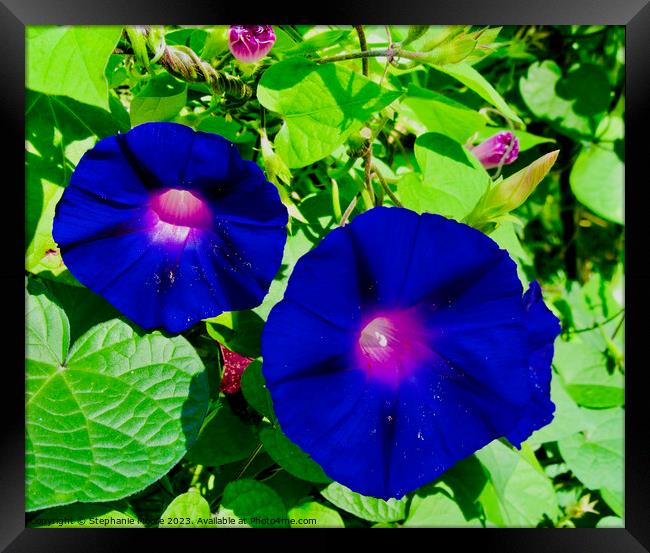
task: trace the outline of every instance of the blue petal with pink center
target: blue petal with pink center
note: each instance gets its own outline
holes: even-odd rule
[[[560,331],[558,319],[547,309],[536,281],[524,295],[513,260],[493,240],[471,227],[437,215],[419,214],[403,208],[376,208],[356,217],[349,225],[332,231],[321,243],[297,262],[282,300],[271,311],[262,337],[263,371],[281,429],[320,464],[330,477],[362,494],[382,498],[399,497],[431,481],[458,462],[494,440],[505,436],[516,446],[552,419],[554,406],[549,397],[553,343]]]
[[[125,315],[144,328],[163,328],[171,332],[181,332],[200,320],[228,311],[252,308],[260,304],[280,266],[286,235],[287,213],[273,184],[269,183],[257,165],[241,158],[234,144],[217,135],[195,131],[183,125],[172,123],[147,123],[134,128],[125,134],[104,138],[82,157],[56,209],[53,233],[67,267],[80,282],[104,297]]]

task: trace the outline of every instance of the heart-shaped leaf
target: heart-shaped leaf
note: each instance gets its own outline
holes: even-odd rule
[[[59,305],[44,292],[28,296],[27,308],[26,487],[26,511],[80,501],[95,502],[119,499],[141,490],[167,473],[181,458],[194,440],[207,409],[208,387],[204,366],[192,346],[181,336],[170,338],[156,332],[144,334],[118,318],[92,327],[70,347],[70,331],[67,317]]]

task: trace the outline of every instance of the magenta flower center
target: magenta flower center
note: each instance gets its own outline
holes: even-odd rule
[[[151,206],[161,221],[176,226],[200,228],[211,226],[211,213],[206,201],[201,198],[197,192],[186,190],[170,189],[154,194]]]
[[[382,314],[374,317],[363,326],[358,338],[357,361],[370,377],[379,379],[385,382],[396,384],[403,378],[411,375],[417,367],[421,366],[423,361],[434,358],[435,354],[431,347],[431,333],[412,310],[406,310]]]

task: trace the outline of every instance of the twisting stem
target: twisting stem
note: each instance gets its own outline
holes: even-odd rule
[[[354,25],[355,29],[358,35],[360,48],[362,52],[367,51],[367,43],[365,33],[362,25]],[[362,71],[363,75],[367,77],[369,74],[369,66],[368,57],[361,57],[362,65]]]
[[[403,207],[400,201],[395,195],[390,188],[388,184],[376,165],[373,164],[372,168],[378,179],[384,192],[385,192],[397,207]]]
[[[342,61],[356,59],[360,59],[372,57],[389,57],[390,53],[389,49],[377,49],[373,50],[368,50],[360,52],[355,53],[343,54],[338,55],[329,57],[324,57],[314,61],[318,63],[325,63]]]
[[[205,82],[215,94],[229,96],[241,100],[246,100],[252,96],[252,89],[239,78],[216,69],[206,61],[201,59],[191,48],[180,45],[171,46],[166,44],[164,36],[160,29],[145,26],[128,29],[127,36],[128,40],[132,42],[135,36],[140,35],[144,38],[147,50],[152,56],[149,63],[157,63],[161,65],[172,75],[182,80],[190,82]]]
[[[353,198],[343,214],[343,215],[340,221],[340,227],[345,226],[349,218],[357,203],[358,199],[360,195],[360,192],[359,191]]]

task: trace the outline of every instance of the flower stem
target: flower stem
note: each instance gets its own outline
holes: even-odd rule
[[[376,165],[373,164],[372,168],[380,183],[382,188],[386,194],[397,207],[403,207],[399,199],[398,199],[390,188],[388,184]]]
[[[363,30],[363,25],[354,25],[355,29],[357,33],[359,39],[359,43],[361,51],[367,51],[367,43],[364,28]],[[368,57],[361,57],[362,67],[362,74],[367,77],[369,74],[369,66]]]
[[[315,61],[318,63],[326,63],[350,60],[355,59],[362,59],[372,57],[388,57],[390,53],[387,49],[377,49],[373,50],[368,50],[356,53],[342,54],[334,56],[321,58]]]

